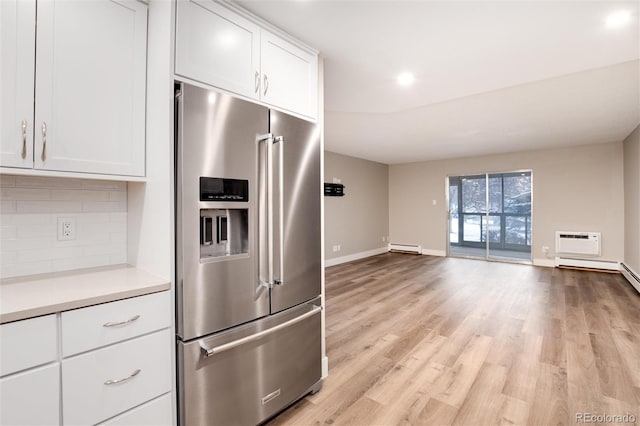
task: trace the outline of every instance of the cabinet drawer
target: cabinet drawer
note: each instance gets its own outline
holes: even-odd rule
[[[0,379],[0,425],[59,425],[59,364],[56,363]]]
[[[144,404],[129,411],[106,422],[102,423],[103,425],[118,426],[128,426],[132,425],[139,426],[170,426],[173,424],[172,419],[172,403],[171,394],[167,394],[154,400]]]
[[[0,325],[0,369],[0,376],[2,376],[57,360],[57,325],[56,314],[44,316]]]
[[[169,328],[152,334],[67,359],[62,362],[63,400],[63,416],[65,424],[71,425],[82,424],[94,424],[114,416],[171,390],[171,364],[170,360],[171,336]]]
[[[134,337],[170,326],[171,316],[169,292],[164,292],[132,298],[62,313],[62,352],[64,358],[69,356]]]

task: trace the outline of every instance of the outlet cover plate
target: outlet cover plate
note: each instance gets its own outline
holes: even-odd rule
[[[57,241],[68,241],[76,239],[76,221],[74,217],[58,217],[57,224]]]

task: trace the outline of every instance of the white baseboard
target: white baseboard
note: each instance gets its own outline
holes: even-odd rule
[[[555,264],[555,260],[554,259],[540,258],[534,258],[533,261],[533,265],[536,266],[546,267],[550,267],[552,268],[556,266]]]
[[[322,359],[322,379],[326,379],[329,373],[329,366],[328,357],[326,356],[325,355]]]
[[[442,257],[446,257],[447,254],[445,250],[438,250],[426,249],[422,249],[421,253],[422,255],[426,255]]]
[[[356,253],[344,256],[325,260],[325,267],[332,266],[348,262],[364,258],[388,252],[388,247],[382,247],[380,248],[371,250],[363,252]]]
[[[635,271],[623,262],[622,262],[620,266],[620,270],[622,274],[631,284],[639,293],[640,291],[640,274]]]

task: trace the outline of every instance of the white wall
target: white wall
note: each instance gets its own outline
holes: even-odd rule
[[[621,261],[624,255],[624,212],[622,143],[611,143],[550,150],[544,150],[398,165],[391,165],[389,173],[390,209],[390,236],[393,243],[417,244],[428,250],[445,255],[447,247],[447,228],[446,179],[447,175],[456,175],[529,169],[533,170],[533,262],[540,264],[550,264],[550,260],[542,253],[541,246],[547,246],[554,251],[555,230],[576,231],[602,231],[602,260]]]
[[[332,183],[334,178],[340,179],[345,188],[345,197],[324,197],[324,216],[325,260],[341,258],[368,252],[386,247],[387,243],[382,241],[382,237],[387,237],[389,233],[389,219],[388,166],[383,164],[325,151],[324,160],[324,176],[325,182]],[[333,252],[333,245],[340,245],[340,251]]]
[[[638,275],[640,275],[640,125],[627,137],[623,143],[624,151],[624,183],[625,205],[625,251],[624,262],[626,266],[630,268]]]
[[[126,263],[127,259],[127,182],[22,176],[0,175],[1,212],[0,217],[0,278],[28,275]],[[57,241],[58,217],[73,218],[76,223],[76,240]]]

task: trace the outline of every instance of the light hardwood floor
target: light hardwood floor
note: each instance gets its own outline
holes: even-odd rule
[[[483,425],[512,424],[547,425],[576,424],[576,413],[635,415],[637,425],[640,420],[640,297],[621,275],[486,262],[482,261],[389,253],[329,268],[326,273],[326,314],[327,352],[330,370],[321,392],[307,397],[271,421],[270,425],[300,425],[323,424],[343,425],[450,424]]]

